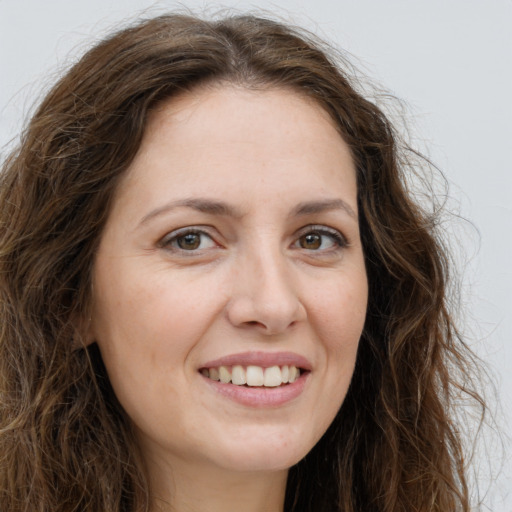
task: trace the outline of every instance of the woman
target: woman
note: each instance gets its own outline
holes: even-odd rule
[[[30,123],[19,149],[6,161],[1,184],[1,351],[2,401],[0,510],[103,511],[213,510],[276,511],[469,511],[463,447],[451,408],[469,374],[470,355],[458,336],[446,305],[447,260],[437,237],[435,216],[426,215],[410,198],[405,188],[407,165],[384,113],[357,92],[347,78],[311,37],[269,20],[241,16],[209,22],[186,16],[169,15],[146,21],[112,36],[88,52],[50,92]]]

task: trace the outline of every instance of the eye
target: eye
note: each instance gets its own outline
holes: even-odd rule
[[[211,248],[217,245],[213,239],[206,232],[195,229],[185,228],[180,230],[172,232],[165,236],[160,243],[160,246],[167,249],[190,252],[203,250]]]
[[[294,244],[296,247],[310,251],[326,251],[333,250],[344,247],[347,245],[346,239],[344,237],[339,231],[325,226],[309,226],[301,232],[299,237]]]

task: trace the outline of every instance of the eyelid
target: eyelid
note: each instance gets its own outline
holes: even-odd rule
[[[321,224],[313,224],[302,227],[296,234],[296,239],[294,243],[296,243],[300,237],[305,235],[311,232],[315,232],[319,233],[323,235],[328,235],[332,237],[335,241],[337,245],[337,249],[344,248],[350,246],[350,244],[346,237],[340,230]]]
[[[167,250],[176,252],[190,256],[194,254],[198,254],[205,250],[209,249],[211,248],[192,250],[187,250],[171,246],[171,243],[180,237],[192,233],[208,237],[212,241],[215,246],[219,247],[220,245],[210,231],[207,226],[187,226],[185,227],[179,228],[172,231],[163,236],[158,242],[158,247]]]
[[[207,250],[217,247],[221,247],[215,236],[211,233],[212,229],[210,226],[205,226],[197,225],[195,226],[187,226],[173,230],[162,237],[158,242],[158,247],[173,252],[188,256],[198,255]],[[328,236],[332,238],[334,242],[334,247],[317,250],[308,250],[312,253],[315,252],[322,253],[331,252],[348,247],[350,244],[344,234],[339,230],[323,224],[311,224],[303,227],[296,232],[292,246],[297,244],[300,238],[308,233],[315,232],[323,236]],[[171,243],[181,237],[190,233],[196,233],[211,239],[213,247],[198,249],[187,250],[176,246],[172,246]]]

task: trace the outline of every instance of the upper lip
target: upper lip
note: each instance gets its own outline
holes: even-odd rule
[[[227,355],[214,360],[209,361],[203,364],[200,368],[213,368],[221,366],[232,366],[236,365],[247,366],[251,365],[265,367],[291,365],[306,370],[311,371],[312,365],[305,357],[292,352],[273,352],[251,351],[240,353]]]

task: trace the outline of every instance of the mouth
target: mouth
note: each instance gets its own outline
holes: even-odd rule
[[[249,351],[244,353],[232,354],[206,362],[197,370],[199,374],[211,390],[220,395],[245,407],[256,408],[269,408],[273,409],[295,403],[307,388],[310,375],[313,369],[311,362],[303,356],[292,352],[273,352]]]
[[[224,384],[232,384],[236,386],[246,387],[273,388],[286,386],[295,382],[308,370],[292,365],[275,365],[267,367],[252,365],[234,365],[230,366],[224,365],[219,366],[205,367],[200,369],[200,373],[205,377],[211,380],[220,382]]]

